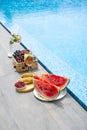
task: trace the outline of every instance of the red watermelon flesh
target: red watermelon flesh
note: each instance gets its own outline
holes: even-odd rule
[[[59,90],[63,90],[67,85],[69,81],[69,79],[65,77],[53,74],[42,74],[42,79],[45,80],[50,83],[55,85],[61,89]]]
[[[37,91],[40,95],[41,96],[47,99],[52,99],[56,98],[59,94],[59,89],[54,85],[47,82],[43,80],[38,76],[34,76],[34,86]]]

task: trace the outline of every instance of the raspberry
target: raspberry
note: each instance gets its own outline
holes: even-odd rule
[[[21,88],[25,86],[25,83],[20,81],[17,82],[13,85],[17,88]]]

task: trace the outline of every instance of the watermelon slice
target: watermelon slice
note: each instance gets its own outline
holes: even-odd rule
[[[60,91],[64,89],[67,85],[69,83],[69,79],[65,77],[53,74],[42,74],[42,79],[45,80],[50,83],[55,85],[60,88]]]
[[[40,77],[35,75],[34,78],[34,86],[36,90],[39,94],[41,96],[46,99],[50,99],[48,100],[54,99],[58,96],[60,91],[59,92],[59,88],[56,87],[56,86],[45,81],[41,78]]]

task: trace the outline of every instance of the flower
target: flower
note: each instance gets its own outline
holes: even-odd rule
[[[20,43],[21,41],[21,36],[16,34],[13,34],[10,41],[10,44],[14,44],[15,42]]]

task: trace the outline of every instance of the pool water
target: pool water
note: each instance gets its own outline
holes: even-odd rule
[[[70,78],[70,85],[69,83],[68,88],[72,94],[72,95],[76,95],[75,96],[86,109],[87,107],[87,68],[86,70],[87,62],[87,31],[87,3],[83,0],[79,0],[75,1],[71,0],[54,0],[50,2],[49,0],[28,0],[14,1],[6,0],[1,2],[0,3],[1,7],[0,8],[0,20],[7,28],[13,32],[17,32],[22,36],[22,40],[24,45],[32,50],[32,51],[45,66],[53,73],[54,73],[66,76]]]

